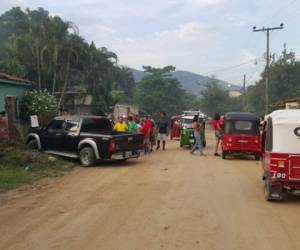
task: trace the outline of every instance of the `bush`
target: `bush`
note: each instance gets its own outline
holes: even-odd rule
[[[44,125],[56,115],[57,104],[57,100],[55,96],[50,95],[46,90],[44,91],[37,91],[35,90],[33,91],[26,92],[26,93],[22,100],[21,106],[21,110],[22,118],[28,120],[28,117],[32,115],[37,115],[41,124]]]

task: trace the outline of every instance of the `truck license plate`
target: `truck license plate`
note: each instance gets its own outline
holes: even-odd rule
[[[132,156],[132,152],[126,152],[125,154],[125,158],[130,157]]]

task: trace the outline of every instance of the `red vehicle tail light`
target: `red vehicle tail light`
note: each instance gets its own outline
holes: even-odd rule
[[[285,161],[279,160],[277,164],[278,168],[284,168],[285,166]]]
[[[254,142],[257,144],[259,143],[259,140],[256,139]]]
[[[113,141],[110,141],[109,145],[108,150],[110,153],[114,152],[117,148],[116,141],[112,140]]]

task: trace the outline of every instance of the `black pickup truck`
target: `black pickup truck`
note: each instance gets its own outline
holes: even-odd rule
[[[29,148],[41,150],[54,154],[74,158],[79,158],[82,165],[86,167],[93,165],[96,161],[105,160],[120,160],[124,161],[131,158],[138,158],[143,148],[143,135],[141,134],[120,133],[113,131],[112,124],[107,118],[99,116],[71,116],[67,117],[55,117],[45,128],[31,129],[26,137],[26,143]]]

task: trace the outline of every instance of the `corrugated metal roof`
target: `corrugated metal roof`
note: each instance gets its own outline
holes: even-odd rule
[[[35,84],[34,82],[24,79],[21,78],[17,76],[11,75],[9,75],[5,73],[0,72],[0,79],[10,80],[13,81],[23,83]]]

